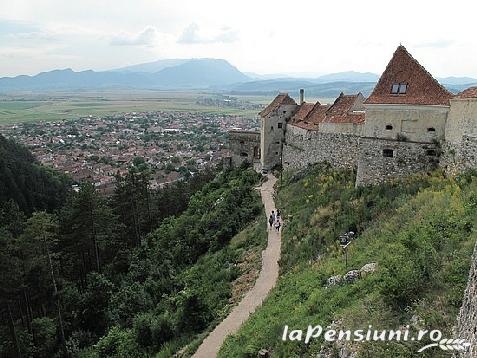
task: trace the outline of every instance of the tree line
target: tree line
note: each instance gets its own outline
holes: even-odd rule
[[[12,178],[37,166],[42,174],[25,178],[25,188],[34,188],[26,201],[14,191],[0,199],[0,357],[83,357],[146,356],[172,339],[199,331],[212,319],[200,293],[184,290],[183,272],[203,255],[220,249],[260,211],[253,188],[259,176],[245,167],[220,173],[213,170],[206,170],[186,180],[156,191],[150,189],[148,171],[133,168],[123,177],[118,177],[114,194],[110,197],[99,195],[93,183],[82,183],[77,192],[70,191],[68,180],[47,172],[29,156],[27,151],[13,147],[10,159],[18,152],[20,156],[16,163],[3,161],[2,170],[10,170]],[[48,181],[58,184],[41,193],[34,192]],[[4,188],[11,185],[9,177],[1,176],[0,184]],[[54,197],[45,202],[41,199],[45,194]],[[32,183],[39,178],[44,184]],[[23,186],[16,186],[23,195]]]

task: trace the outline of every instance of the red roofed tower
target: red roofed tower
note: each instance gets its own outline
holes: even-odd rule
[[[435,141],[443,141],[445,136],[445,128],[450,106],[450,101],[453,95],[437,82],[428,71],[413,58],[403,45],[399,45],[374,89],[365,102],[365,122],[360,143],[360,158],[358,164],[357,185],[381,182],[388,178],[399,177],[419,172],[433,170],[439,163],[439,148],[435,145]]]
[[[366,110],[366,119],[364,136],[393,139],[406,138],[410,141],[423,142],[430,142],[444,137],[446,119],[449,108],[449,101],[454,96],[435,80],[429,72],[413,58],[404,46],[400,45],[396,50],[373,91],[365,102]]]

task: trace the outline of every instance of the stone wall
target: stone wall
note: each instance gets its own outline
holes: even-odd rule
[[[461,307],[457,322],[455,338],[466,339],[471,345],[466,352],[458,356],[471,358],[477,356],[477,245],[476,245],[472,259],[471,267],[467,287],[464,294],[463,303]]]
[[[451,104],[449,113],[446,124],[445,133],[445,138],[447,142],[454,143],[461,143],[465,135],[477,137],[477,98],[461,99],[457,98],[451,100]]]
[[[470,136],[464,135],[461,148],[461,155],[463,159],[463,169],[472,168],[477,168],[477,136]]]
[[[445,169],[447,174],[455,174],[470,168],[477,168],[477,136],[472,136],[464,135],[461,139],[460,143],[445,142],[443,146],[443,156],[441,160],[441,166]]]
[[[323,162],[327,162],[334,166],[349,169],[356,168],[358,161],[358,149],[359,137],[354,135],[330,133],[324,133],[316,131],[308,130],[292,125],[287,125],[283,150],[283,164],[284,168],[301,168],[311,164]]]
[[[229,131],[229,143],[231,155],[231,165],[236,167],[241,165],[240,164],[245,161],[252,163],[259,162],[260,158],[260,132],[248,131]]]
[[[430,171],[436,168],[439,163],[439,148],[434,144],[429,143],[409,142],[391,140],[374,138],[366,138],[362,137],[360,140],[360,146],[358,167],[356,183],[357,186],[361,185],[376,184],[391,178],[400,177],[422,172]]]

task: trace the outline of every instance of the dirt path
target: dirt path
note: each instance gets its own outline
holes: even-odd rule
[[[262,253],[262,268],[259,276],[254,286],[245,296],[241,301],[232,311],[207,337],[192,357],[195,358],[211,358],[216,357],[219,350],[227,336],[236,332],[240,327],[263,301],[274,286],[278,277],[279,268],[278,261],[280,257],[281,243],[281,236],[273,227],[268,234],[268,243],[267,247]],[[260,188],[261,195],[265,208],[264,222],[276,205],[273,200],[273,187],[277,179],[273,175],[269,174],[268,179]]]

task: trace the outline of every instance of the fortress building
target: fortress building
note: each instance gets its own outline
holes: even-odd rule
[[[281,93],[261,112],[260,151],[260,169],[267,171],[278,165],[288,168],[301,168],[314,163],[327,162],[336,167],[357,169],[356,185],[362,185],[378,183],[388,179],[407,175],[418,172],[427,172],[440,166],[451,172],[477,166],[477,87],[470,88],[456,95],[452,94],[437,82],[410,54],[403,46],[398,46],[393,56],[370,96],[366,100],[362,94],[348,95],[341,94],[331,105],[304,102],[304,90],[300,91],[299,104],[285,93]]]

